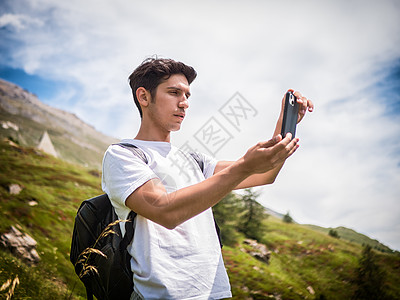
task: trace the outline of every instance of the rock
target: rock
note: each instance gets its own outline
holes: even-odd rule
[[[20,147],[15,143],[9,139],[8,138],[4,138],[3,141],[7,144],[13,147],[18,148]]]
[[[17,195],[21,192],[23,188],[20,185],[16,184],[11,184],[9,187],[9,193],[12,195]]]
[[[316,294],[315,293],[314,288],[313,290],[312,286],[308,286],[307,288],[308,292],[312,295]]]
[[[271,253],[264,244],[261,244],[254,240],[249,239],[245,239],[244,242],[246,244],[252,247],[254,249],[250,251],[248,251],[246,250],[247,253],[259,260],[268,264],[270,259]]]
[[[15,256],[19,257],[27,263],[31,265],[32,264],[37,264],[40,260],[40,258],[35,248],[36,248],[37,243],[32,237],[27,234],[21,233],[18,229],[13,226],[11,226],[10,232],[0,235],[0,245],[10,250]]]
[[[29,201],[28,204],[30,206],[34,206],[38,205],[38,202],[37,202],[33,200],[31,201]]]
[[[19,127],[15,124],[9,121],[1,121],[1,125],[3,129],[12,129],[16,131],[19,131]]]

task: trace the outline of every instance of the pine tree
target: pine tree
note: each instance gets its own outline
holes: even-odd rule
[[[331,237],[337,238],[339,239],[340,237],[337,230],[331,229],[330,229],[328,234],[330,235],[328,236],[333,236]]]
[[[356,284],[357,288],[353,295],[353,299],[362,300],[372,299],[376,300],[383,299],[388,299],[388,298],[384,289],[385,273],[379,266],[376,262],[376,259],[371,247],[370,245],[365,245],[363,249],[362,254],[359,261],[359,266],[356,271],[356,278],[354,282]]]
[[[290,215],[288,211],[286,215],[284,215],[283,220],[283,222],[288,223],[292,223],[293,221],[292,217]]]
[[[246,237],[260,241],[263,237],[266,231],[266,228],[263,222],[268,216],[265,212],[265,208],[260,204],[256,200],[259,195],[250,189],[245,189],[245,193],[242,197],[244,207],[243,208],[243,213],[240,218],[239,222],[239,226],[238,230],[245,234]]]
[[[238,239],[238,234],[236,230],[238,219],[238,215],[243,208],[242,199],[234,193],[230,193],[225,197],[216,205],[213,208],[214,217],[221,230],[221,238],[223,244],[229,246],[233,246],[237,243]]]

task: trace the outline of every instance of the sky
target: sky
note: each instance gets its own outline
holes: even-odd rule
[[[315,103],[315,111],[307,114],[296,130],[300,140],[300,148],[286,163],[274,184],[256,189],[261,193],[258,200],[264,205],[281,213],[288,212],[299,223],[330,227],[345,226],[376,239],[395,250],[400,250],[400,1],[367,1],[342,0],[330,1],[174,1],[73,0],[67,1],[45,0],[1,0],[0,5],[0,78],[14,82],[38,96],[41,101],[73,113],[102,132],[121,139],[134,137],[140,125],[140,117],[133,102],[127,76],[145,59],[155,55],[181,61],[195,68],[199,75],[191,86],[190,106],[181,130],[172,134],[172,143],[179,147],[198,150],[222,160],[237,160],[254,144],[271,138],[279,115],[283,94],[290,88],[297,90]]]

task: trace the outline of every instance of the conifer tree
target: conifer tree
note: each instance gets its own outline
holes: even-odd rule
[[[238,238],[238,234],[236,230],[237,226],[239,212],[243,210],[243,203],[241,197],[231,192],[226,196],[217,204],[213,208],[214,217],[221,230],[221,238],[224,245],[230,246],[234,246],[237,242]]]
[[[328,236],[333,236],[331,237],[337,238],[339,239],[340,237],[337,230],[331,229],[330,229],[328,234],[330,235]]]
[[[376,258],[374,254],[370,245],[365,245],[362,252],[362,255],[359,260],[359,265],[356,271],[356,277],[354,281],[357,287],[354,293],[352,298],[358,300],[377,299],[389,299],[384,289],[385,275],[384,271],[382,270],[376,262]]]
[[[283,222],[288,223],[292,223],[293,221],[293,219],[290,215],[288,211],[286,215],[284,215],[283,220]]]
[[[266,228],[262,221],[269,216],[265,213],[265,208],[260,204],[256,200],[259,194],[250,189],[245,189],[245,193],[242,197],[243,205],[244,205],[242,214],[239,221],[239,226],[238,230],[245,234],[246,237],[260,241],[263,237],[266,231]]]

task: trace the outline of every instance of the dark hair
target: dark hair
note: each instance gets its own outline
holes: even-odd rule
[[[138,108],[141,118],[142,116],[142,111],[136,95],[136,91],[139,87],[143,87],[150,92],[153,101],[154,101],[157,87],[161,83],[168,79],[172,74],[183,74],[190,85],[196,77],[198,73],[193,68],[184,64],[184,63],[175,61],[171,59],[149,58],[141,63],[133,72],[129,77],[129,85],[130,85],[135,103]]]

